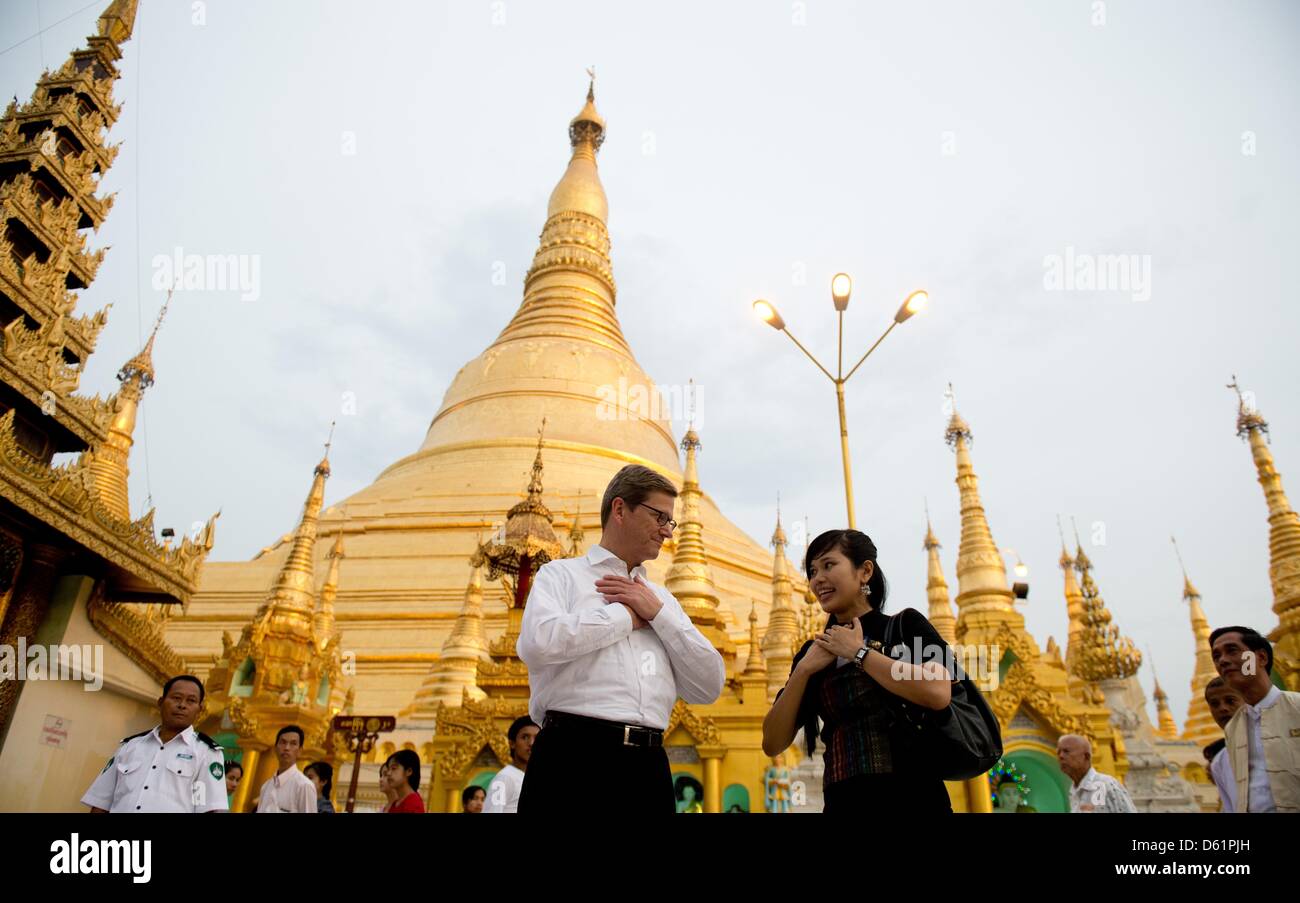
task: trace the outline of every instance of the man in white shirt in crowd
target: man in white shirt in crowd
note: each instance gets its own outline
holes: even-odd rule
[[[1212,779],[1216,786],[1221,802],[1220,812],[1232,813],[1236,811],[1236,784],[1226,747],[1226,737],[1216,740],[1204,749]],[[1207,683],[1204,694],[1212,717],[1220,728],[1224,729],[1243,702],[1239,693],[1225,682],[1222,677],[1215,677]]]
[[[317,813],[317,792],[315,786],[307,776],[296,767],[305,736],[301,728],[295,725],[281,727],[276,737],[275,750],[279,766],[277,773],[263,784],[260,792],[256,812],[261,813]]]
[[[663,735],[678,697],[691,704],[712,704],[722,692],[726,673],[721,655],[700,632],[670,592],[648,581],[643,563],[654,559],[677,525],[672,516],[678,489],[654,469],[630,464],[617,473],[604,492],[601,509],[602,536],[584,557],[551,561],[539,569],[525,606],[517,649],[529,672],[531,718],[542,726],[532,750],[519,801],[519,812],[560,813],[590,804],[579,796],[594,785],[607,806],[625,814],[675,813],[676,804]]]
[[[1133,813],[1137,810],[1123,784],[1112,776],[1098,772],[1093,768],[1091,742],[1085,737],[1077,735],[1063,735],[1058,739],[1057,752],[1060,768],[1071,780],[1073,785],[1069,792],[1070,812],[1075,813],[1093,813],[1098,812]]]
[[[202,706],[205,688],[199,678],[191,675],[179,675],[168,679],[158,700],[160,723],[150,730],[125,738],[81,799],[95,813],[197,812],[224,811],[228,808],[224,780],[224,751],[212,738],[193,729],[192,725]]]
[[[540,729],[528,715],[515,719],[507,733],[511,754],[511,762],[498,772],[489,785],[481,813],[517,813],[518,802],[534,741]]]
[[[1211,655],[1219,676],[1242,696],[1243,703],[1225,727],[1226,749],[1236,787],[1235,812],[1300,812],[1300,693],[1280,690],[1272,681],[1273,649],[1266,637],[1248,627],[1230,626],[1217,629],[1210,634]]]

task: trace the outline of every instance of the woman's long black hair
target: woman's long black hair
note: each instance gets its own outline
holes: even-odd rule
[[[310,764],[304,771],[309,770],[313,770],[322,783],[321,793],[326,800],[330,799],[332,792],[332,782],[333,768],[328,762],[318,761]]]
[[[867,584],[870,591],[869,602],[874,610],[884,610],[889,586],[877,560],[877,550],[870,537],[859,531],[850,529],[824,531],[809,544],[804,564],[806,575],[811,580],[812,572],[812,562],[829,551],[838,550],[857,568],[867,561],[873,562],[872,574]],[[823,671],[809,679],[801,702],[799,722],[804,732],[806,748],[810,756],[814,753],[820,722],[815,714],[816,708],[812,703],[820,691],[820,683],[824,676]],[[832,615],[828,620],[826,630],[836,622]]]

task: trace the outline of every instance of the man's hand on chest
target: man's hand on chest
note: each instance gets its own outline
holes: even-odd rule
[[[635,629],[647,628],[663,607],[663,603],[654,591],[639,577],[633,578],[617,575],[604,575],[595,581],[596,590],[604,597],[606,603],[616,603],[625,605],[632,616]]]

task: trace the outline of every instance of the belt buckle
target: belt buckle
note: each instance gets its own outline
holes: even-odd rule
[[[623,745],[628,746],[635,745],[630,741],[630,736],[632,728],[630,724],[624,724],[623,739]]]

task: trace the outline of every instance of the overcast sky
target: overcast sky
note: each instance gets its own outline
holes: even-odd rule
[[[856,361],[912,288],[929,289],[932,309],[896,330],[846,387],[859,525],[874,537],[892,587],[891,608],[925,607],[924,502],[927,498],[952,590],[960,526],[953,456],[943,441],[946,383],[976,435],[972,451],[993,536],[1031,568],[1026,620],[1040,644],[1066,638],[1056,514],[1076,516],[1102,592],[1121,629],[1152,655],[1180,725],[1185,718],[1194,650],[1169,534],[1176,533],[1211,622],[1273,628],[1265,508],[1247,446],[1235,437],[1234,371],[1273,426],[1275,460],[1294,497],[1300,490],[1296,280],[1300,5],[1278,2],[833,3],[828,0],[711,3],[409,2],[143,2],[116,92],[124,112],[111,137],[123,147],[104,184],[118,200],[92,247],[112,246],[79,311],[114,304],[81,391],[110,393],[116,368],[137,350],[164,296],[150,286],[154,257],[174,252],[256,256],[259,292],[178,292],[155,351],[158,382],[148,393],[130,466],[133,513],[152,495],[160,524],[183,528],[223,508],[214,559],[245,560],[294,525],[331,419],[338,418],[328,502],[362,489],[389,463],[416,450],[453,374],[493,339],[517,307],[550,192],[568,160],[567,123],[582,105],[588,65],[597,65],[597,103],[609,126],[599,165],[608,196],[620,320],[641,365],[663,385],[701,385],[701,481],[727,514],[760,542],[770,536],[778,490],[788,522],[807,517],[813,533],[844,524],[834,389],[788,340],[752,319],[750,301],[772,298],[799,339],[832,366],[836,331],[828,279],[840,269],[855,277],[844,354]],[[92,31],[100,8],[74,0],[13,0],[0,10],[2,96],[27,99],[43,66],[55,67]],[[1047,259],[1132,254],[1139,282],[1108,291],[1046,286]],[[338,416],[349,391],[357,413]]]

